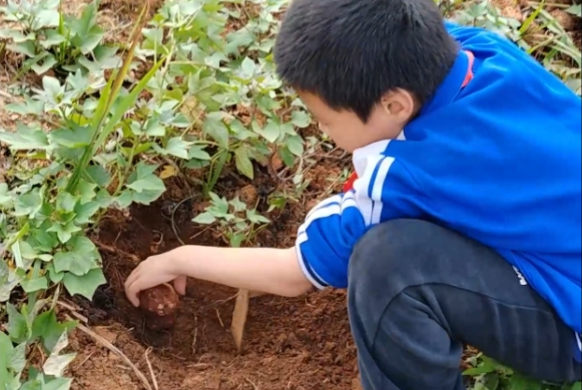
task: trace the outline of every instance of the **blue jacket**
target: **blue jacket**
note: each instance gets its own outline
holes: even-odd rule
[[[353,161],[358,177],[352,189],[323,201],[310,212],[298,232],[297,247],[301,265],[307,277],[318,287],[347,287],[348,264],[354,245],[372,225],[396,218],[419,218],[433,220],[493,248],[518,270],[532,287],[552,305],[567,325],[579,335],[581,331],[581,258],[582,222],[581,99],[530,56],[505,38],[482,29],[462,27],[447,23],[450,34],[460,43],[461,49],[453,68],[432,99],[423,108],[418,118],[407,125],[398,139],[378,142],[353,152]],[[464,87],[464,82],[470,69],[473,77]]]

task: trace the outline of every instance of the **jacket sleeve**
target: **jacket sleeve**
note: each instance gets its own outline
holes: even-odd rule
[[[322,289],[328,286],[339,288],[347,288],[349,259],[357,242],[373,225],[393,219],[419,217],[421,213],[422,196],[418,190],[416,184],[407,170],[393,158],[388,156],[379,155],[368,157],[365,171],[355,182],[352,190],[331,197],[317,204],[309,213],[298,231],[296,243],[297,256],[304,274],[316,288]]]

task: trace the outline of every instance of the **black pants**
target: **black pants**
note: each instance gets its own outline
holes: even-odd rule
[[[348,294],[350,322],[357,346],[363,390],[464,390],[459,367],[464,342],[474,346],[486,355],[530,377],[551,381],[573,381],[581,379],[581,366],[573,358],[574,332],[565,325],[549,305],[530,287],[516,270],[494,251],[460,235],[428,222],[416,220],[397,220],[379,225],[368,232],[356,246],[350,265]]]

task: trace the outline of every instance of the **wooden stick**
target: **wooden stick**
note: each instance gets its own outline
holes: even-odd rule
[[[234,340],[236,346],[239,353],[242,351],[242,343],[244,334],[244,330],[248,314],[249,304],[250,298],[250,294],[249,290],[241,289],[238,292],[235,304],[231,326],[231,330]]]

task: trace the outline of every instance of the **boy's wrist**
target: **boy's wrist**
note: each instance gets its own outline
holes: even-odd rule
[[[197,256],[193,256],[193,246],[189,245],[181,246],[171,251],[171,255],[169,265],[173,274],[178,275],[186,275],[190,276],[187,270],[192,267],[192,263],[195,261]]]

